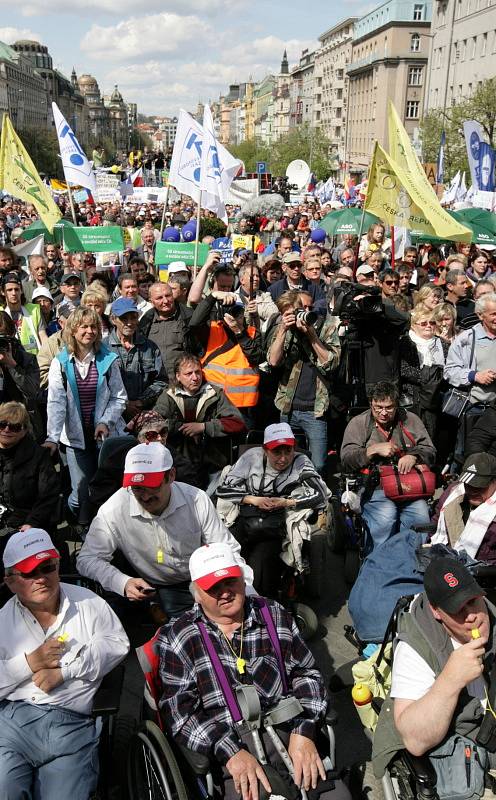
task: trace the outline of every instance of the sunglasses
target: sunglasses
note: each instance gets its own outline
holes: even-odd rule
[[[383,282],[384,284],[389,286],[392,285],[398,285],[399,283],[399,281],[389,280],[384,280]]]
[[[420,327],[432,327],[436,325],[434,321],[426,320],[415,323]]]
[[[9,430],[16,433],[21,432],[25,426],[21,423],[13,423],[8,421],[2,420],[0,423],[0,430]]]
[[[28,573],[16,572],[10,573],[25,580],[34,580],[42,576],[50,574],[56,571],[58,566],[58,562],[53,563],[46,563],[41,565],[35,569]]]
[[[157,441],[159,437],[165,437],[168,433],[168,428],[164,427],[158,431],[154,430],[146,431],[144,435],[146,441],[149,442]]]

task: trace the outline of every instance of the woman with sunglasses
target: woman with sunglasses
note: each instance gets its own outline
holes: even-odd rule
[[[9,534],[19,530],[24,531],[31,527],[40,528],[55,533],[58,520],[58,511],[60,487],[60,480],[47,450],[38,445],[34,438],[29,414],[25,406],[19,402],[11,401],[0,404],[0,555],[3,551]]]
[[[436,324],[432,311],[420,305],[415,307],[411,314],[411,326],[408,334],[403,337],[400,343],[400,373],[402,394],[407,397],[410,410],[422,420],[431,438],[435,435],[440,409],[440,395],[443,385],[443,370],[449,346],[448,342],[440,338],[436,333]]]
[[[174,451],[190,461],[196,472],[196,480],[194,484],[200,488],[207,488],[213,474],[218,473],[230,462],[230,447],[233,435],[242,433],[247,429],[240,413],[221,390],[215,388],[205,381],[200,360],[195,355],[183,354],[175,363],[175,384],[161,393],[154,408],[168,422],[169,430],[168,446],[172,446]]]

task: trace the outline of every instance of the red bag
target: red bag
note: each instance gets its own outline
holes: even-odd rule
[[[436,487],[436,477],[426,464],[421,464],[413,467],[410,472],[403,475],[399,473],[397,465],[390,465],[379,466],[380,481],[380,485],[384,492],[385,496],[395,502],[409,502],[420,499],[428,499],[433,495]]]

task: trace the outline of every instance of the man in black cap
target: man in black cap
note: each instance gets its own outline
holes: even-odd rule
[[[465,566],[454,558],[438,556],[429,563],[424,576],[424,591],[415,598],[408,611],[400,616],[397,645],[394,652],[391,692],[395,727],[406,749],[416,757],[428,753],[436,770],[439,796],[454,797],[446,785],[446,773],[442,774],[451,757],[450,773],[458,775],[460,793],[456,797],[480,797],[484,790],[484,770],[493,766],[494,754],[482,745],[482,733],[496,734],[496,720],[489,707],[495,703],[496,683],[495,654],[496,648],[495,609],[484,597],[485,593]],[[378,728],[378,741],[374,743],[374,758],[379,759],[386,751],[385,728]],[[468,790],[482,765],[482,791],[478,794],[465,791],[465,780]]]
[[[478,452],[467,457],[462,468],[459,480],[449,486],[439,499],[433,519],[437,526],[436,532],[431,539],[432,543],[448,544],[458,551],[464,550],[474,559],[496,564],[496,457],[488,453]]]
[[[82,283],[80,274],[74,272],[70,272],[63,275],[60,284],[60,290],[63,296],[60,306],[68,306],[71,312],[80,305],[81,297]]]

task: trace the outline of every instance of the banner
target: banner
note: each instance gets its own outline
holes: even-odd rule
[[[480,142],[479,149],[479,187],[481,191],[493,192],[495,188],[494,176],[495,166],[495,152],[490,145],[485,142]]]
[[[259,182],[257,178],[253,179],[235,179],[231,184],[226,194],[225,199],[226,204],[231,205],[242,205],[249,200],[255,197],[258,197],[259,191]]]
[[[440,145],[437,162],[436,169],[436,178],[435,182],[439,185],[444,183],[444,170],[445,154],[446,134],[443,129],[441,136]]]
[[[43,182],[23,144],[17,135],[7,114],[3,115],[0,149],[0,188],[14,197],[34,205],[42,221],[51,234],[54,225],[62,216],[52,197],[49,189]]]
[[[121,182],[119,176],[108,173],[100,172],[96,174],[96,191],[94,195],[95,200],[100,203],[111,202],[115,199],[120,197],[119,187]]]
[[[125,250],[122,229],[118,226],[95,226],[90,227],[64,228],[64,249],[69,252],[113,253]]]
[[[56,103],[52,101],[52,110],[59,146],[65,178],[68,183],[87,188],[93,194],[96,189],[95,174],[73,131],[61,113]]]
[[[458,223],[441,207],[430,186],[426,192],[424,180],[419,181],[417,172],[403,170],[376,142],[369,177],[367,196],[364,208],[392,225],[399,225],[410,229],[414,229],[449,240],[471,242],[472,235],[471,231]],[[426,182],[425,172],[421,171]]]
[[[27,259],[28,256],[33,255],[44,255],[44,235],[42,234],[26,242],[17,245],[12,248],[19,258],[20,257]]]
[[[258,236],[235,234],[232,237],[232,244],[233,250],[240,248],[250,250],[257,252],[259,246],[261,241]]]
[[[392,101],[389,99],[388,108],[388,119],[389,141],[390,145],[389,152],[391,158],[402,169],[410,173],[412,178],[424,191],[438,202],[436,194],[416,153]]]
[[[234,177],[239,169],[239,162],[219,143],[206,134],[203,127],[186,112],[181,108],[179,118],[170,168],[169,182],[180,192],[189,196],[198,204],[200,196],[200,180],[202,161],[202,150],[204,142],[208,139],[206,155],[208,170],[207,178],[208,184],[208,190],[202,198],[202,207],[215,212],[218,207],[218,197],[215,193],[215,187],[221,185],[224,198]]]
[[[234,250],[232,241],[230,237],[221,237],[214,240],[211,245],[212,250],[219,252],[221,256],[220,261],[223,264],[229,263],[232,261]]]
[[[491,192],[477,190],[473,195],[471,199],[473,207],[484,208],[492,212],[496,211],[496,192]]]
[[[194,266],[195,243],[181,243],[157,242],[155,250],[155,265],[167,265],[174,261],[181,261],[185,262],[187,266]],[[210,249],[208,245],[204,244],[198,244],[198,265],[202,267],[207,258]]]
[[[474,120],[466,120],[463,124],[467,153],[471,176],[472,184],[476,190],[481,189],[479,177],[479,151],[481,142],[484,142],[485,136],[483,126]]]

